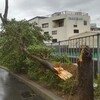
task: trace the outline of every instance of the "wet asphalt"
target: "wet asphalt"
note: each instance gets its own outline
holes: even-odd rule
[[[13,76],[8,72],[5,70],[0,68],[0,100],[45,100],[43,99],[38,95],[35,93],[27,86],[26,85],[19,81]]]

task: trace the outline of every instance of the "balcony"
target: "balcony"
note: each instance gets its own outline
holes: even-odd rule
[[[64,19],[58,19],[60,20],[55,20],[51,21],[53,22],[53,28],[62,27],[64,26]]]

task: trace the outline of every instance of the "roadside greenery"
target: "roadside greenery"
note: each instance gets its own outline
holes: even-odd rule
[[[46,35],[41,34],[42,31],[40,27],[33,25],[33,26],[26,21],[25,20],[19,21],[14,20],[16,19],[12,19],[12,20],[7,22],[5,25],[6,26],[2,26],[2,30],[0,38],[0,65],[6,66],[7,67],[12,71],[18,73],[28,73],[29,78],[35,81],[37,81],[44,84],[45,83],[47,87],[54,89],[55,89],[61,93],[66,94],[70,94],[72,90],[74,85],[75,85],[74,80],[75,82],[75,77],[73,77],[65,81],[61,80],[56,74],[49,70],[45,67],[38,61],[35,59],[30,60],[23,50],[23,46],[24,44],[25,46],[31,55],[34,55],[42,59],[47,59],[54,64],[59,63],[64,63],[68,65],[71,65],[71,63],[69,59],[65,56],[53,55],[51,52],[55,50],[52,48],[47,47],[44,43],[44,41],[52,39],[51,38],[48,34]],[[95,92],[97,97],[100,98],[99,94],[100,94],[100,87],[99,85]],[[98,84],[100,84],[99,82]],[[22,44],[23,42],[23,45]]]
[[[20,72],[23,68],[24,66],[24,69],[27,69],[28,66],[25,61],[27,60],[25,59],[28,59],[22,48],[21,42],[22,43],[23,41],[23,43],[30,52],[30,54],[33,54],[40,57],[43,56],[44,58],[48,58],[50,54],[50,50],[52,49],[47,48],[45,44],[44,45],[44,41],[48,39],[49,41],[51,37],[49,35],[45,35],[41,34],[42,31],[40,27],[34,25],[32,28],[32,25],[27,22],[29,21],[24,20],[20,21],[16,21],[15,19],[10,20],[12,21],[7,21],[7,25],[6,23],[5,26],[2,26],[2,30],[0,38],[0,64],[9,68],[13,71],[16,72]]]
[[[94,88],[95,99],[96,98],[98,100],[100,100],[100,74],[98,74],[98,76],[96,80],[95,81],[96,85],[97,83],[97,87]]]
[[[6,22],[8,23],[4,25],[6,26],[2,26],[2,30],[0,38],[0,65],[6,66],[7,67],[12,71],[18,73],[28,73],[29,78],[33,80],[46,83],[48,86],[54,88],[59,91],[65,93],[70,93],[70,89],[71,90],[74,78],[72,78],[66,81],[61,80],[56,74],[49,70],[39,63],[39,61],[35,60],[37,59],[31,60],[26,55],[22,48],[22,44],[20,43],[24,42],[23,43],[26,47],[30,53],[31,54],[36,56],[37,57],[44,59],[50,59],[51,57],[51,62],[57,61],[56,62],[56,63],[61,62],[63,62],[67,64],[71,64],[70,60],[66,57],[65,56],[61,57],[62,56],[56,56],[51,54],[52,50],[55,50],[51,48],[48,48],[44,43],[45,40],[49,40],[52,38],[48,35],[42,35],[41,33],[42,31],[40,27],[34,25],[32,28],[32,25],[28,23],[28,22],[24,20],[20,21],[16,21],[15,19],[11,19],[13,20]]]
[[[68,65],[72,64],[72,63],[69,58],[65,55],[66,56],[62,55],[64,56],[60,55],[53,55],[52,53],[51,57],[51,61],[54,63],[58,63],[56,62],[63,63],[68,64]]]
[[[49,86],[58,90],[64,93],[70,93],[71,89],[73,86],[73,82],[74,78],[72,78],[66,81],[64,81],[58,78],[54,73],[49,70],[45,69],[45,67],[41,68],[39,67],[45,65],[48,65],[50,69],[51,66],[52,68],[52,64],[47,61],[41,59],[48,59],[51,55],[51,49],[48,48],[43,42],[43,41],[48,40],[51,38],[48,34],[46,35],[42,35],[41,32],[42,32],[41,28],[34,25],[33,26],[26,21],[25,20],[19,21],[17,21],[14,19],[10,21],[9,22],[7,18],[8,12],[8,0],[5,0],[5,10],[4,15],[0,14],[0,17],[3,25],[2,27],[2,31],[0,35],[0,64],[5,66],[12,70],[12,71],[17,72],[23,72],[23,69],[27,71],[26,72],[28,71],[28,76],[29,74],[30,79],[35,80],[43,81],[48,83]],[[65,62],[69,64],[70,64],[69,60],[67,60],[64,56],[63,58],[57,57],[56,60],[58,61]],[[96,93],[98,94],[99,89],[100,88],[98,88]],[[32,62],[29,58],[31,57],[32,58]],[[78,96],[82,95],[82,93],[79,95]],[[36,59],[33,60],[33,58],[34,58]],[[36,60],[37,58],[38,62]],[[39,63],[40,61],[41,63],[41,64]],[[32,56],[30,56],[31,54]],[[97,86],[99,87],[99,85]]]
[[[53,89],[56,89],[54,90],[61,92],[59,93],[66,94],[67,93],[68,95],[71,91],[73,86],[73,81],[76,79],[72,78],[65,81],[61,80],[56,74],[51,71],[47,69],[41,69],[40,65],[38,65],[36,64],[35,66],[35,62],[33,66],[29,68],[28,73],[29,78],[32,80],[40,82],[41,85],[43,82],[43,86],[46,87]]]
[[[33,63],[34,62],[30,62],[28,60],[25,62],[29,62],[30,64],[31,65],[28,71],[28,77],[32,80],[39,82],[40,82],[41,85],[43,82],[43,86],[53,89],[54,89],[62,94],[70,94],[70,92],[71,92],[74,85],[78,83],[74,83],[75,79],[75,77],[73,77],[65,81],[64,81],[57,76],[56,74],[51,71],[47,69],[44,69],[44,67],[40,67],[41,65],[35,62]],[[55,66],[58,65],[64,65],[62,64],[67,65],[65,64],[70,65],[67,67],[71,68],[72,66],[70,60],[66,57],[64,55],[64,57],[57,55],[53,56],[55,55],[50,56],[52,57],[51,61]],[[62,59],[64,59],[64,63],[61,62]]]

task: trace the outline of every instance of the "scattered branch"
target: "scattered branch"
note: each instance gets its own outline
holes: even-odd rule
[[[3,22],[3,18],[1,13],[0,12],[0,17],[2,22]]]

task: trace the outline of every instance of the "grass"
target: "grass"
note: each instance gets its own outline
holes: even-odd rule
[[[99,100],[100,100],[100,74],[96,75],[98,76],[97,79],[93,80],[95,81],[93,82],[97,84],[97,87],[94,87],[94,94],[96,99]]]

